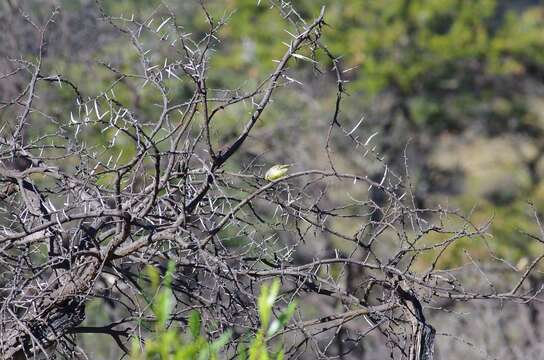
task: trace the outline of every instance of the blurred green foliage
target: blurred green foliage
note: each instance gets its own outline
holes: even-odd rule
[[[172,275],[174,270],[174,263],[170,262],[166,273],[161,284],[161,279],[158,270],[150,266],[145,270],[150,281],[153,297],[149,300],[151,309],[155,318],[153,335],[144,341],[135,338],[132,343],[131,356],[132,360],[150,360],[154,359],[171,360],[197,360],[218,359],[219,352],[230,340],[231,336],[230,332],[225,332],[218,338],[212,341],[207,340],[202,334],[202,326],[200,314],[194,310],[189,313],[185,334],[181,332],[175,325],[171,325],[170,317],[175,304],[175,299],[171,290]],[[145,343],[142,348],[141,342]]]
[[[191,310],[187,319],[187,323],[184,333],[171,318],[176,302],[171,290],[172,276],[175,269],[174,263],[170,261],[167,271],[162,279],[158,270],[150,265],[146,270],[147,278],[150,284],[148,302],[154,316],[154,330],[146,340],[133,338],[131,353],[131,360],[214,360],[227,357],[226,346],[233,341],[231,331],[226,331],[213,340],[207,338],[203,333],[207,324],[203,323],[201,315],[197,310]],[[264,284],[261,288],[257,303],[260,321],[260,327],[255,335],[250,334],[237,344],[238,351],[237,360],[267,360],[272,359],[283,360],[283,345],[279,345],[277,351],[269,351],[269,341],[281,330],[286,326],[293,315],[296,308],[296,302],[292,301],[275,317],[272,311],[279,297],[280,283],[278,279],[269,284]]]
[[[379,96],[386,90],[396,91],[400,101],[407,103],[414,121],[419,127],[433,130],[458,129],[468,125],[462,123],[482,106],[482,102],[489,101],[509,89],[493,88],[495,81],[487,85],[485,78],[516,78],[533,66],[544,66],[544,36],[544,10],[542,6],[519,9],[507,6],[508,2],[489,0],[466,1],[458,0],[413,0],[361,1],[341,0],[327,3],[326,21],[330,26],[325,29],[324,38],[334,53],[343,58],[344,68],[358,67],[349,86],[350,92],[359,90],[372,97]],[[237,9],[225,34],[237,45],[227,49],[238,56],[220,57],[216,66],[238,69],[245,64],[247,73],[267,71],[273,65],[269,60],[279,57],[284,49],[278,40],[285,38],[285,25],[278,25],[277,12],[255,10],[255,0],[231,1]],[[301,1],[296,4],[308,16],[315,16],[321,4],[314,1]],[[497,122],[514,113],[515,105],[502,107],[502,111],[491,111]],[[518,100],[517,93],[505,101],[515,104]],[[252,51],[246,50],[250,43]]]

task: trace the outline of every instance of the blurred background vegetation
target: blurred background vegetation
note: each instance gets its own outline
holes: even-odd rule
[[[326,5],[324,41],[340,60],[346,72],[348,98],[340,115],[340,123],[348,129],[364,117],[359,135],[363,142],[375,132],[376,153],[398,173],[403,175],[407,164],[418,207],[430,207],[440,204],[465,211],[476,224],[492,220],[491,231],[494,242],[471,244],[461,242],[442,259],[451,266],[464,262],[462,250],[468,249],[475,255],[488,251],[487,245],[500,257],[515,265],[522,257],[533,257],[536,245],[523,233],[537,231],[530,202],[540,213],[544,208],[544,6],[538,0],[382,0],[297,0],[292,2],[304,18],[310,20],[318,14],[321,6]],[[128,72],[137,67],[137,55],[126,37],[120,37],[109,24],[97,20],[100,15],[94,0],[22,1],[8,0],[0,5],[0,73],[8,73],[12,65],[7,59],[14,56],[35,54],[36,38],[20,16],[14,16],[18,5],[34,16],[45,18],[51,9],[47,4],[61,4],[62,12],[52,33],[45,62],[46,72],[57,73],[77,84],[83,97],[104,91],[115,78],[105,65]],[[266,166],[275,162],[296,163],[297,169],[326,168],[327,155],[319,151],[330,122],[336,98],[335,76],[327,71],[322,74],[331,86],[314,86],[316,70],[301,60],[296,85],[280,91],[250,140],[230,167],[239,171],[251,162]],[[213,87],[249,89],[261,82],[285,50],[283,42],[289,39],[285,21],[278,11],[269,11],[265,1],[249,0],[204,0],[212,18],[228,21],[221,31],[221,42],[210,63],[209,82]],[[369,163],[339,136],[332,149],[342,170],[368,174],[379,180],[384,170]],[[165,1],[177,14],[177,23],[193,34],[203,33],[209,26],[198,1]],[[109,15],[147,18],[161,3],[156,0],[103,0],[105,10]],[[143,118],[154,116],[156,95],[122,82],[115,90],[117,98],[136,107]],[[218,144],[236,136],[249,111],[240,105],[224,112],[216,122],[213,137]],[[66,86],[61,90],[42,97],[37,101],[49,104],[50,113],[69,121],[66,109],[73,108],[73,91]],[[4,98],[17,94],[28,79],[0,84]],[[105,143],[108,133],[86,134],[89,144]],[[175,95],[186,98],[191,92],[180,84]],[[91,324],[107,313],[97,311],[97,317],[89,320]],[[124,144],[118,143],[111,150],[118,153]],[[124,148],[124,156],[131,157],[131,149]],[[12,114],[0,112],[0,121]],[[41,132],[39,121],[31,130]],[[166,51],[157,45],[157,52]]]

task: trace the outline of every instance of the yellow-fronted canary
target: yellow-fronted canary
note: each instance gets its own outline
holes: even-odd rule
[[[274,181],[279,179],[285,176],[287,173],[291,164],[280,164],[272,166],[265,174],[265,179],[269,181]]]

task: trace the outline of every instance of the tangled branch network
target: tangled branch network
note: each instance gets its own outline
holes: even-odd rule
[[[291,323],[274,337],[284,342],[287,356],[295,358],[362,358],[368,343],[392,358],[433,359],[436,331],[426,310],[449,312],[457,303],[475,300],[537,302],[540,289],[527,285],[540,257],[521,271],[511,267],[512,287],[504,289],[494,286],[492,271],[475,261],[458,268],[443,268],[440,258],[459,241],[486,241],[488,224],[476,225],[466,216],[443,207],[418,209],[413,198],[408,168],[392,170],[372,145],[380,138],[365,131],[364,123],[341,115],[346,87],[341,61],[323,44],[322,31],[326,31],[325,8],[310,22],[289,5],[272,1],[270,10],[281,14],[285,22],[285,51],[279,59],[273,59],[275,68],[251,89],[210,87],[211,59],[222,56],[219,31],[227,25],[228,16],[216,20],[202,7],[208,30],[201,34],[187,34],[170,8],[163,4],[147,18],[113,17],[98,7],[97,19],[123,42],[131,45],[137,64],[102,63],[110,81],[94,92],[45,66],[47,39],[59,15],[56,9],[42,25],[28,18],[40,42],[30,60],[13,59],[14,70],[1,76],[0,82],[25,81],[17,95],[1,101],[0,152],[0,352],[4,358],[52,357],[54,353],[84,358],[85,350],[77,344],[77,335],[107,333],[122,353],[133,336],[147,333],[142,320],[153,321],[143,291],[142,271],[148,264],[164,271],[169,261],[176,263],[172,289],[176,302],[171,321],[185,323],[190,310],[198,310],[205,319],[216,321],[210,338],[234,328],[235,340],[226,351],[233,357],[244,333],[258,330],[257,292],[261,283],[280,277],[282,285],[280,307],[296,299],[299,305]],[[264,115],[281,92],[306,88],[296,75],[313,73],[313,83],[336,84],[336,102],[322,114],[321,149],[316,149],[326,160],[318,165],[298,160],[287,175],[271,181],[265,181],[262,158],[247,151],[250,139],[258,134]],[[109,314],[110,322],[100,326],[85,326],[86,305],[98,300]],[[230,109],[242,109],[241,125],[229,134],[220,134],[222,120]],[[357,171],[343,171],[341,148],[348,148],[364,165]],[[70,105],[51,109],[45,99],[70,92]],[[152,109],[140,106],[143,97],[153,99]],[[369,168],[379,169],[379,178],[369,176]],[[128,88],[131,96],[117,96]]]

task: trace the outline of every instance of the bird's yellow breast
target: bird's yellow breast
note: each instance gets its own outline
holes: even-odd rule
[[[279,179],[285,176],[287,173],[289,169],[290,165],[274,165],[267,171],[265,175],[265,179],[269,181],[274,181]]]

